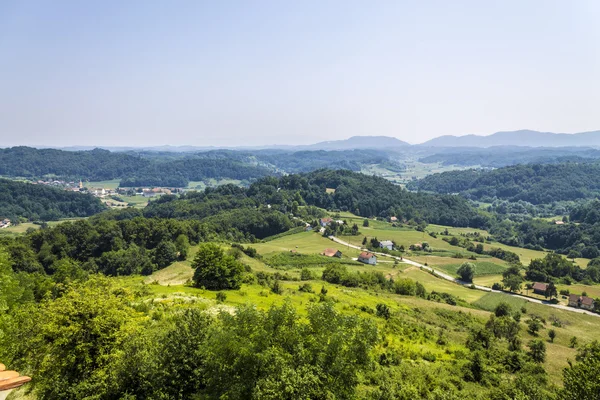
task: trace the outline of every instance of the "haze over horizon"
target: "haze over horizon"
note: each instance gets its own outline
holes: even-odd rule
[[[390,1],[366,8],[362,2],[333,1],[286,4],[270,1],[225,4],[182,1],[175,6],[145,2],[21,2],[0,4],[0,116],[0,146],[29,145],[58,147],[71,146],[230,146],[299,145],[371,135],[390,136],[414,144],[444,135],[489,134],[499,131],[529,129],[546,132],[569,133],[600,130],[600,25],[600,3],[591,0],[572,3],[545,1],[510,1],[490,5],[475,1],[410,3]]]

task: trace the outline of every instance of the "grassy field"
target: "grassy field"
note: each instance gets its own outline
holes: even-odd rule
[[[148,202],[148,198],[146,198],[142,196],[118,196],[124,200],[128,203],[134,204],[135,209],[136,208],[143,208],[147,206]]]
[[[323,237],[318,232],[302,232],[295,234],[282,237],[268,242],[252,244],[257,250],[262,255],[275,252],[284,252],[294,250],[299,253],[312,254],[320,254],[325,248],[335,248],[341,251],[344,256],[353,257],[357,257],[360,251],[342,246],[328,239]]]
[[[89,181],[83,182],[83,186],[89,188],[96,188],[115,189],[119,187],[120,181],[120,179],[113,179],[115,180],[97,181]]]
[[[40,225],[29,222],[25,222],[27,223],[22,223],[18,225],[14,225],[0,230],[0,235],[10,235],[12,236],[24,234],[30,228],[37,230],[42,226]],[[86,219],[84,218],[67,218],[57,221],[48,221],[47,224],[49,226],[55,226],[63,222],[70,221],[75,221],[81,219]]]
[[[506,265],[497,264],[493,262],[485,261],[477,261],[465,260],[475,265],[475,277],[490,275],[497,275],[502,273],[506,269]],[[438,268],[452,275],[458,276],[457,271],[463,262],[450,264],[440,265],[439,264]]]

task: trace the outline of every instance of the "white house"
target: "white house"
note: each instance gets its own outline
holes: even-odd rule
[[[389,240],[384,240],[386,241],[380,241],[379,243],[379,247],[382,248],[386,248],[389,250],[393,250],[393,242]]]
[[[358,256],[358,261],[367,264],[372,265],[376,265],[377,261],[377,260],[376,256],[372,253],[368,252],[363,252]]]
[[[11,221],[8,219],[3,219],[5,220],[0,220],[0,229],[7,228],[10,226],[11,226]]]

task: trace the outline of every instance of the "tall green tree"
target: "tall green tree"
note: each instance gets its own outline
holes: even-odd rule
[[[211,290],[238,289],[241,285],[244,266],[232,256],[224,253],[223,249],[219,245],[212,243],[201,243],[199,247],[198,251],[192,265],[195,270],[193,278],[194,286],[201,287]]]

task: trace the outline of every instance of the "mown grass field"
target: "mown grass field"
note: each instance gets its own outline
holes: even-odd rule
[[[118,196],[127,202],[133,204],[135,208],[143,208],[147,206],[148,202],[148,198],[146,198],[142,196]]]
[[[88,181],[82,182],[84,187],[91,188],[96,188],[115,189],[120,186],[119,185],[121,180],[119,179],[113,179],[115,180],[95,181]]]
[[[275,252],[284,252],[295,251],[299,253],[310,254],[319,254],[327,248],[335,248],[341,251],[343,256],[352,257],[357,257],[360,251],[340,245],[327,238],[325,238],[317,232],[303,232],[278,238],[274,240],[263,243],[252,244],[251,246],[256,248],[259,253],[263,255]],[[344,236],[344,240],[348,238]]]

